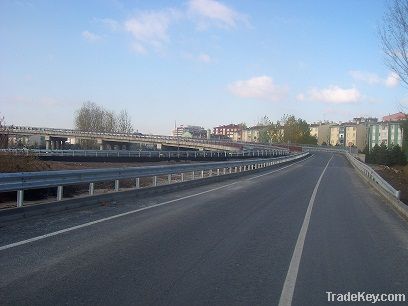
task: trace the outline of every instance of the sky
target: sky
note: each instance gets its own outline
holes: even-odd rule
[[[267,115],[272,122],[278,120],[285,114],[292,114],[311,123],[321,120],[346,121],[358,116],[381,117],[401,110],[401,105],[408,105],[408,91],[386,66],[378,35],[378,29],[387,6],[387,1],[358,0],[308,1],[242,0],[129,1],[115,0],[60,1],[0,0],[0,115],[4,116],[7,124],[62,128],[73,128],[75,112],[88,100],[117,112],[125,108],[132,118],[135,130],[144,133],[169,135],[175,124],[198,125],[208,128],[224,124],[245,122],[250,127]]]

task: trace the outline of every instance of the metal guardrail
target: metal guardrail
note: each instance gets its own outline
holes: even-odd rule
[[[57,187],[57,200],[60,201],[63,197],[63,187],[69,185],[89,184],[89,195],[94,195],[94,182],[115,181],[115,192],[119,191],[119,180],[124,179],[135,179],[135,188],[140,188],[140,178],[145,177],[153,177],[153,186],[157,186],[157,176],[168,175],[168,183],[172,183],[171,174],[181,174],[181,181],[184,181],[184,173],[191,172],[193,179],[200,178],[204,178],[204,171],[209,170],[211,176],[214,169],[219,176],[222,168],[222,174],[228,174],[268,167],[277,164],[302,158],[310,153],[299,154],[282,157],[263,159],[257,159],[233,161],[190,164],[157,166],[105,169],[66,170],[60,171],[25,172],[21,173],[4,173],[0,174],[0,192],[4,192],[17,191],[17,208],[24,205],[24,190]],[[195,173],[199,171],[200,175],[196,178]]]
[[[349,153],[345,153],[348,159],[356,169],[357,169],[364,175],[371,180],[378,184],[380,187],[393,196],[398,199],[400,199],[400,191],[397,190],[393,187],[376,172],[371,167],[359,160]]]
[[[324,152],[343,153],[350,153],[354,154],[358,153],[358,149],[354,147],[347,147],[323,146],[307,146],[301,145],[303,151],[309,151]]]
[[[48,150],[26,149],[1,149],[0,152],[9,153],[19,155],[53,156],[64,157],[125,157],[142,158],[140,157],[169,159],[174,158],[186,158],[190,159],[197,158],[203,158],[224,157],[229,158],[236,157],[234,158],[247,157],[264,157],[283,156],[289,153],[285,150],[262,150],[236,151],[137,151],[115,150]]]

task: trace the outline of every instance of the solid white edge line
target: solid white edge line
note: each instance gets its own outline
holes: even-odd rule
[[[294,250],[284,284],[281,294],[279,302],[279,306],[290,306],[292,303],[294,291],[295,287],[302,254],[305,240],[309,225],[312,211],[315,199],[319,186],[328,166],[334,155],[332,155],[321,174],[316,184],[309,202],[308,206],[301,229]]]
[[[61,230],[38,236],[28,239],[5,245],[0,247],[0,251],[8,249],[40,240],[51,237],[85,227],[111,220],[139,212],[172,203],[204,194],[222,189],[239,183],[238,181],[198,193],[167,201],[146,207],[141,208],[123,213],[108,217],[89,222]],[[302,159],[302,160],[271,172],[255,177],[254,178],[273,173],[284,169],[296,164],[309,158]]]

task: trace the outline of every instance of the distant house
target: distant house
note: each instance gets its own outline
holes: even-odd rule
[[[202,127],[198,126],[186,125],[188,126],[181,125],[174,130],[173,131],[173,136],[181,137],[186,138],[203,138],[201,139],[207,138],[207,130],[206,130]]]
[[[230,124],[228,125],[224,125],[218,126],[213,128],[213,135],[218,136],[227,136],[231,139],[235,138],[234,137],[234,133],[243,131],[242,130],[242,126],[240,125],[234,124]]]
[[[260,132],[264,127],[265,126],[255,126],[248,128],[244,128],[236,132],[235,131],[233,135],[233,139],[234,141],[253,142],[259,142],[259,138]]]

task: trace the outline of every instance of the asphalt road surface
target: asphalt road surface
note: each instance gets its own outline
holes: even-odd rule
[[[97,207],[60,213],[0,225],[0,305],[280,305],[330,305],[327,292],[341,294],[362,292],[378,294],[401,293],[408,299],[408,224],[388,206],[389,205],[357,175],[343,155],[321,153],[282,169],[271,169],[244,177],[145,199],[130,200],[125,203],[111,203],[105,207]],[[366,301],[354,305],[373,305]],[[381,305],[399,303],[377,303]]]

